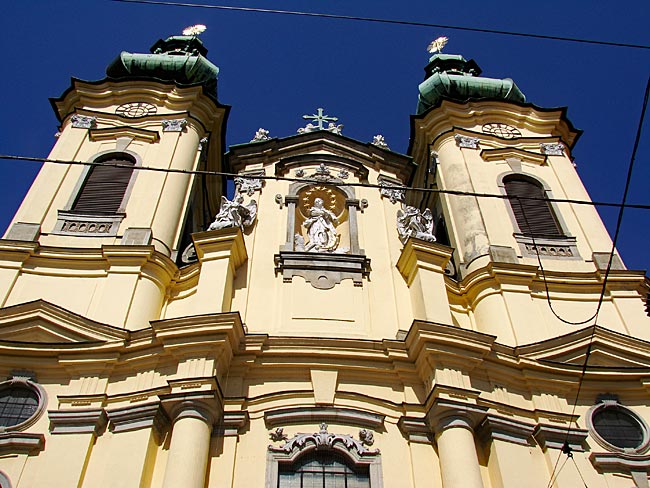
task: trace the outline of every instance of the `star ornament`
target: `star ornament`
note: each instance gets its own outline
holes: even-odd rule
[[[441,36],[431,42],[427,49],[428,53],[440,53],[445,45],[446,45],[448,41],[448,37]]]
[[[197,24],[186,28],[181,32],[185,36],[197,36],[204,32],[207,28],[205,25],[199,24]]]

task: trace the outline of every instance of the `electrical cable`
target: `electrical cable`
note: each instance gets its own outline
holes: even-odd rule
[[[172,2],[152,0],[109,0],[115,2],[124,3],[181,7],[212,9],[235,11],[312,17],[389,24],[443,29],[512,36],[588,44],[639,49],[650,49],[650,45],[616,42],[561,36],[544,35],[502,30],[468,27],[463,26],[411,21],[344,15],[299,11],[230,6],[180,2]]]
[[[573,462],[574,465],[585,488],[588,488],[588,486],[576,462],[574,457],[571,455],[570,457]]]
[[[566,457],[564,462],[561,466],[557,472],[556,471],[557,466],[559,462],[560,456],[559,454],[558,456],[553,473],[556,475],[550,479],[547,488],[551,488],[555,483],[561,472],[565,466],[568,461],[569,457]]]
[[[622,224],[622,220],[626,202],[629,192],[637,152],[640,141],[650,93],[650,76],[647,80],[641,112],[627,174],[625,186],[618,215],[614,237],[612,241],[612,248],[609,258],[607,267],[604,274],[602,287],[597,309],[594,318],[594,322],[585,354],[585,358],[579,379],[578,386],[565,438],[565,445],[567,445],[571,430],[571,424],[575,422],[575,413],[586,373],[596,331],[599,312],[603,302],[615,250]],[[556,468],[551,475],[552,480]]]
[[[149,166],[135,166],[117,163],[102,163],[66,160],[13,155],[0,154],[0,159],[25,162],[35,162],[68,165],[99,166],[107,166],[131,169],[135,171],[148,171],[196,175],[219,176],[228,178],[257,179],[296,182],[303,182],[326,185],[397,190],[407,192],[426,192],[436,194],[442,194],[458,196],[469,196],[481,198],[494,198],[504,200],[512,198],[504,194],[495,194],[433,188],[411,187],[396,185],[384,185],[367,183],[331,182],[316,179],[292,177],[241,174],[218,171],[202,170],[188,170],[169,168],[157,168]],[[611,207],[620,208],[621,204],[617,203],[571,199],[519,196],[520,199],[527,200],[582,205],[600,207]],[[626,204],[624,207],[643,210],[650,210],[650,204]]]

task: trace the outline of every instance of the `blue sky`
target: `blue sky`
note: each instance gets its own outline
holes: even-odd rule
[[[531,102],[543,107],[569,106],[568,115],[575,126],[585,131],[573,152],[579,173],[593,200],[619,202],[623,190],[646,82],[650,72],[650,50],[616,48],[437,29],[255,13],[117,3],[106,0],[25,0],[4,3],[0,24],[4,76],[0,80],[0,153],[45,157],[53,146],[57,123],[47,98],[59,96],[69,85],[71,76],[89,80],[102,79],[106,65],[122,51],[145,52],[159,38],[178,33],[186,26],[202,22],[209,28],[201,37],[209,51],[208,57],[220,68],[219,100],[232,106],[227,133],[228,144],[246,143],[260,126],[270,130],[272,136],[287,137],[303,124],[302,116],[322,107],[344,125],[344,135],[366,141],[381,132],[394,151],[405,152],[408,145],[409,117],[416,109],[417,91],[428,57],[426,46],[434,38],[444,34],[451,39],[445,51],[475,59],[487,77],[512,77]],[[292,1],[244,0],[206,0],[202,3],[308,11],[416,21],[643,44],[650,45],[650,2],[643,0],[625,2],[597,1],[496,2],[476,1],[453,2],[365,0]],[[650,210],[626,210],[618,249],[629,268],[650,269]],[[0,161],[2,188],[0,195],[0,228],[5,229],[39,168],[38,164]],[[650,127],[646,127],[638,154],[629,203],[650,204]],[[613,233],[617,210],[600,210],[608,229]]]

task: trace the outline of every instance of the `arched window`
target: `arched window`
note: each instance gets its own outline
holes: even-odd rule
[[[296,434],[291,440],[282,435],[282,429],[276,429],[276,433],[271,433],[271,438],[279,441],[284,439],[284,444],[279,446],[269,445],[268,450],[268,458],[266,488],[383,488],[380,450],[367,448],[374,442],[372,432],[363,429],[359,433],[359,441],[350,435],[329,433],[325,423],[321,423],[319,432],[311,434]]]
[[[531,199],[542,199],[547,197],[542,185],[535,180],[521,175],[509,175],[503,178],[506,193],[518,226],[521,233],[525,236],[555,238],[565,236],[552,209],[550,202]]]
[[[57,223],[53,233],[67,235],[101,237],[116,236],[120,225],[125,216],[126,201],[134,181],[134,168],[140,164],[138,156],[128,151],[111,151],[97,155],[92,161],[93,165],[86,167],[77,184],[76,188],[65,209],[59,210]]]
[[[76,197],[70,210],[75,213],[94,214],[114,214],[123,210],[122,203],[136,163],[135,158],[125,153],[111,153],[101,157],[93,162],[98,165],[91,167],[81,188]],[[114,167],[117,163],[120,167]]]
[[[370,478],[368,466],[351,467],[342,456],[332,452],[321,452],[315,451],[298,459],[295,463],[289,465],[283,464],[279,467],[277,488],[345,487],[350,488],[370,488]]]

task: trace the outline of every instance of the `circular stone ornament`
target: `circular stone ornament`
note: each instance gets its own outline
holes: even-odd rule
[[[587,422],[591,434],[602,447],[614,452],[622,452],[639,454],[646,451],[650,443],[650,432],[648,426],[642,418],[632,410],[616,402],[603,402],[591,407],[587,415]]]
[[[494,135],[494,136],[505,139],[512,139],[517,138],[522,136],[521,132],[516,128],[512,126],[502,123],[487,123],[482,126],[482,132],[486,134]]]
[[[156,114],[157,110],[156,106],[152,104],[144,102],[131,102],[120,105],[116,108],[115,113],[120,116],[128,118],[137,118]]]

